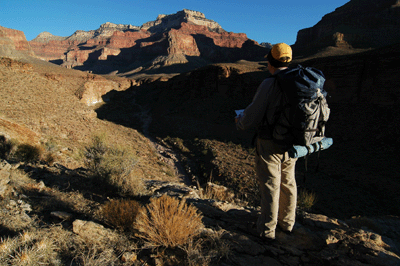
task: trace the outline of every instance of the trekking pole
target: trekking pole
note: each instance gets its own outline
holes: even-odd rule
[[[308,161],[309,154],[308,156],[308,153],[305,157],[305,170],[303,180],[304,185],[306,181],[306,176],[308,169],[307,165]]]

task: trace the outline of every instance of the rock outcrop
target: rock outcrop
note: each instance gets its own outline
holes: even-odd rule
[[[0,55],[2,54],[6,54],[10,56],[12,56],[12,54],[17,55],[16,51],[20,51],[25,53],[29,55],[33,55],[33,51],[29,43],[26,39],[25,34],[21,31],[7,28],[0,26]]]
[[[397,0],[384,0],[380,1],[368,0],[353,0],[338,8],[333,12],[326,15],[315,26],[301,30],[298,33],[296,42],[294,46],[298,51],[316,50],[330,46],[349,48],[375,48],[389,45],[400,42],[400,33],[399,29],[400,19],[400,2]]]
[[[151,32],[163,31],[165,29],[169,28],[180,27],[180,24],[183,22],[207,27],[210,31],[219,32],[224,32],[221,26],[216,22],[212,20],[207,19],[203,13],[195,11],[185,9],[174,14],[170,15],[159,15],[155,21],[148,22],[142,25],[140,29],[145,29]]]
[[[246,34],[227,32],[216,22],[205,18],[205,15],[199,12],[184,9],[172,15],[159,15],[156,20],[145,23],[141,27],[109,23],[102,24],[99,29],[90,31],[78,31],[68,37],[57,37],[45,32],[40,34],[29,43],[39,58],[59,64],[68,68],[76,68],[82,70],[89,70],[95,73],[126,73],[130,75],[144,71],[161,72],[178,72],[185,71],[214,62],[231,62],[241,59],[253,60],[262,58],[267,52],[268,48],[248,39]]]

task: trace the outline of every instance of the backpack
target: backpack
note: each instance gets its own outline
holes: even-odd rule
[[[310,67],[303,67],[297,64],[297,66],[283,70],[274,75],[275,79],[275,85],[280,89],[280,103],[276,109],[273,118],[273,124],[267,125],[272,131],[271,135],[275,142],[289,146],[295,145],[308,146],[321,141],[325,136],[325,125],[329,118],[330,112],[326,99],[327,93],[323,88],[325,80],[324,74],[320,70]]]

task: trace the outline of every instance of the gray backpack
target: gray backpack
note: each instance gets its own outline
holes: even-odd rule
[[[330,112],[326,99],[327,93],[323,88],[325,78],[323,74],[320,70],[310,67],[303,68],[300,64],[295,67],[286,69],[279,72],[275,76],[275,81],[281,92],[280,106],[276,109],[272,126],[270,123],[269,127],[272,131],[272,138],[278,143],[284,144],[289,146],[294,145],[308,146],[321,141],[325,136],[325,125],[329,118]]]

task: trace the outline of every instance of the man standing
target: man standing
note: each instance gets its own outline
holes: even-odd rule
[[[258,219],[257,224],[257,232],[259,236],[267,240],[274,240],[276,228],[278,225],[282,231],[291,232],[295,223],[295,219],[297,198],[297,190],[295,176],[295,167],[296,159],[290,158],[287,151],[291,144],[284,145],[282,141],[278,143],[272,139],[272,126],[276,120],[276,109],[280,107],[281,91],[276,85],[274,76],[264,80],[258,88],[252,102],[236,120],[237,129],[245,130],[256,127],[258,131],[256,142],[256,152],[255,165],[261,193],[261,214]],[[290,46],[284,43],[280,43],[273,46],[267,56],[268,64],[268,70],[272,75],[276,75],[280,71],[287,69],[292,59],[292,50]]]

